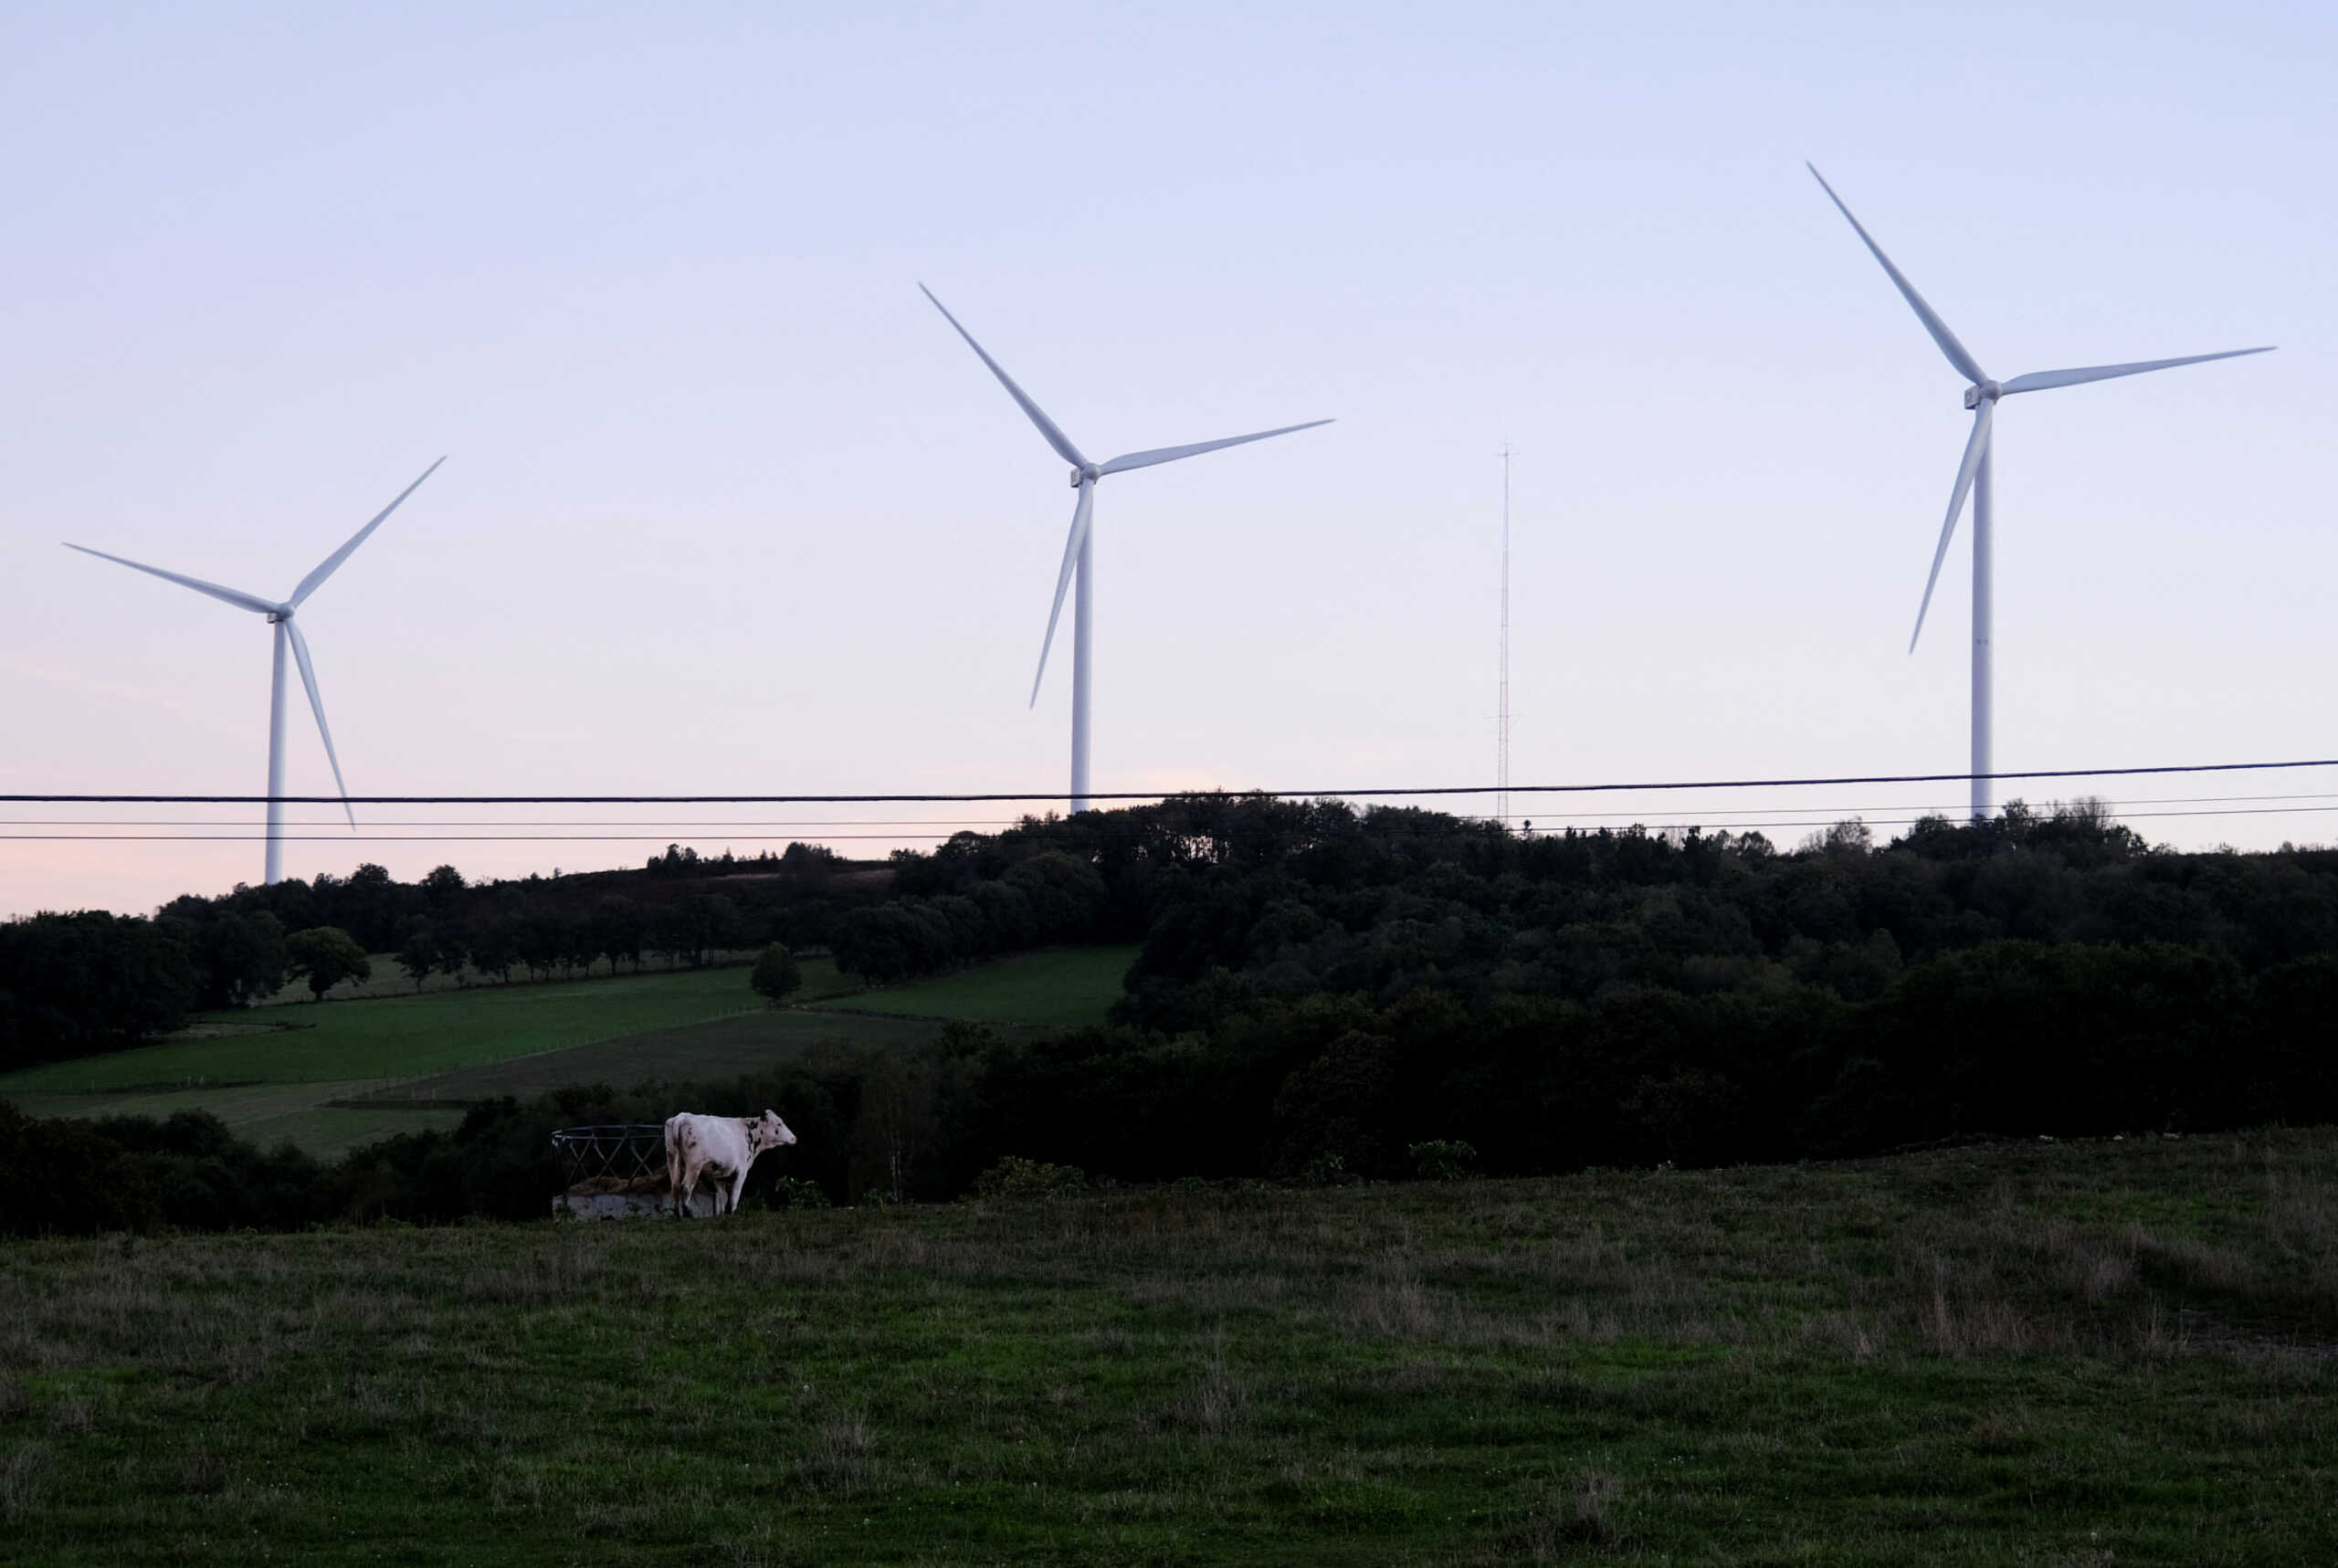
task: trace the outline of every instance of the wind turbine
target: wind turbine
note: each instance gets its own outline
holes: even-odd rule
[[[1876,243],[1814,166],[1805,164],[1875,257],[1954,368],[1970,383],[1964,395],[1964,407],[1975,412],[1975,420],[1956,478],[1909,649],[1913,653],[1936,583],[1968,491],[1974,502],[1971,697],[1971,813],[1976,821],[1989,814],[1992,763],[1992,430],[1995,404],[2004,395],[2066,386],[2270,351],[2271,345],[2177,358],[2032,373],[2002,383],[1990,379],[1954,334]]]
[[[69,542],[67,547],[143,572],[265,616],[274,630],[269,750],[265,881],[271,885],[282,880],[281,861],[286,700],[286,656],[288,645],[295,659],[353,829],[355,826],[305,639],[293,619],[297,609],[444,460],[443,457],[350,539],[302,578],[286,600],[279,602]]]
[[[1074,629],[1070,811],[1089,810],[1093,568],[1090,534],[1094,489],[1103,476],[1167,462],[1332,423],[1328,419],[1183,446],[1127,453],[1101,464],[1090,461],[922,282],[921,289],[992,372],[1058,456],[1072,466],[1069,482],[1079,492],[1030,700],[1035,706],[1065,595],[1076,570],[1078,580]]]

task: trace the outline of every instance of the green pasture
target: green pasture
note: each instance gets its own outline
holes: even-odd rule
[[[491,985],[457,992],[246,1010],[205,1016],[191,1035],[146,1047],[45,1066],[0,1078],[0,1093],[140,1089],[212,1083],[289,1083],[417,1076],[715,1017],[766,1005],[750,988],[745,969],[726,968],[540,984]],[[845,990],[828,960],[805,963],[807,994]]]
[[[0,1077],[0,1094],[29,1114],[46,1116],[166,1115],[182,1109],[210,1110],[247,1138],[268,1146],[287,1139],[325,1158],[397,1131],[453,1125],[461,1108],[416,1109],[399,1086],[518,1059],[557,1062],[578,1048],[770,1011],[748,984],[748,970],[733,967],[537,984],[489,985],[458,991],[207,1014],[182,1036],[147,1047],[55,1064]],[[850,988],[828,959],[804,961],[805,995],[828,997]],[[396,1108],[348,1103],[368,1096],[407,1101]],[[544,1086],[572,1080],[574,1073],[553,1067]],[[653,1068],[632,1077],[684,1076]]]
[[[1101,1023],[1108,1008],[1122,995],[1122,981],[1140,951],[1134,944],[1052,949],[1014,955],[943,977],[844,997],[825,1004],[828,1008],[990,1023],[1071,1027]]]
[[[0,1560],[110,1568],[144,1563],[1305,1564],[2302,1564],[2338,1560],[2338,1139],[2326,1130],[2238,1138],[1986,1147],[1848,1164],[1305,1190],[1179,1185],[1032,1203],[748,1214],[715,1222],[347,1228],[291,1235],[0,1243]]]
[[[401,1080],[372,1091],[377,1098],[406,1100],[433,1098],[466,1100],[509,1095],[525,1099],[570,1083],[605,1083],[621,1089],[652,1079],[702,1082],[725,1080],[768,1070],[774,1062],[813,1048],[914,1045],[932,1037],[939,1027],[936,1020],[831,1012],[825,1008],[766,1008],[668,1029],[644,1032],[553,1053],[509,1058],[418,1079]]]
[[[454,1126],[466,1101],[504,1094],[529,1096],[569,1082],[721,1079],[766,1069],[774,1061],[810,1047],[907,1044],[927,1037],[943,1018],[1058,1026],[1101,1021],[1137,950],[1117,946],[1023,953],[936,981],[860,994],[827,957],[803,960],[799,1006],[774,1009],[751,990],[745,967],[654,973],[543,984],[511,984],[207,1014],[181,1036],[154,1046],[0,1075],[0,1095],[33,1116],[168,1115],[182,1109],[207,1110],[263,1147],[286,1140],[327,1159],[393,1132]]]

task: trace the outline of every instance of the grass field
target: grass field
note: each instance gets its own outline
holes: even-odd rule
[[[142,1089],[209,1081],[286,1083],[416,1076],[748,1011],[766,1005],[748,985],[746,970],[732,968],[533,985],[492,986],[459,992],[205,1015],[198,1027],[226,1031],[38,1068],[0,1078],[0,1094]],[[807,994],[848,990],[827,960],[805,963]]]
[[[531,985],[490,985],[471,990],[208,1014],[184,1037],[143,1048],[59,1063],[0,1077],[0,1094],[31,1115],[163,1115],[191,1107],[212,1110],[247,1137],[269,1145],[286,1139],[324,1157],[395,1131],[453,1125],[461,1110],[353,1108],[338,1104],[379,1093],[406,1098],[396,1087],[523,1059],[543,1065],[517,1078],[546,1088],[581,1077],[555,1064],[574,1052],[637,1037],[653,1042],[644,1070],[625,1076],[620,1051],[591,1055],[592,1066],[628,1082],[654,1076],[686,1077],[696,1071],[691,1052],[677,1048],[673,1031],[769,1013],[740,967]],[[852,989],[828,959],[805,960],[803,996],[817,1000]],[[726,1063],[737,1058],[736,1031],[717,1035],[714,1055]]]
[[[181,1109],[206,1109],[264,1147],[286,1139],[323,1158],[398,1131],[454,1126],[469,1099],[537,1093],[566,1083],[603,1081],[622,1088],[650,1079],[718,1080],[761,1069],[809,1046],[903,1045],[928,1037],[942,1018],[1058,1026],[1101,1021],[1137,950],[1117,946],[1026,953],[939,980],[863,994],[826,958],[805,959],[798,1008],[771,1009],[751,990],[743,967],[649,973],[549,984],[496,986],[206,1015],[184,1036],[151,1047],[0,1075],[0,1095],[36,1116],[167,1115]]]
[[[466,1100],[509,1094],[523,1099],[566,1084],[600,1082],[622,1089],[650,1079],[721,1080],[767,1069],[775,1061],[813,1047],[914,1044],[932,1037],[939,1026],[934,1019],[833,1013],[826,1009],[764,1009],[679,1027],[632,1035],[554,1053],[511,1058],[421,1079],[403,1080],[374,1091],[385,1098],[437,1097]]]
[[[826,1005],[828,1008],[984,1022],[1070,1027],[1101,1023],[1108,1008],[1122,994],[1122,980],[1140,951],[1136,945],[1054,949],[1018,954],[943,978],[840,998]]]
[[[1273,1563],[2279,1564],[2338,1561],[2338,1137],[2323,1131],[2236,1139],[1992,1147],[1840,1165],[1305,1191],[1154,1189],[1047,1204],[747,1215],[712,1223],[334,1230],[288,1236],[0,1244],[0,1559],[50,1563]]]

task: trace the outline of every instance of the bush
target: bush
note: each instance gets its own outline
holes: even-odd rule
[[[824,1210],[832,1206],[827,1194],[816,1183],[801,1178],[783,1176],[775,1180],[762,1198],[761,1206],[772,1209]]]
[[[117,1230],[292,1229],[331,1217],[333,1205],[322,1165],[288,1144],[267,1153],[235,1137],[223,1121],[205,1111],[180,1111],[164,1120],[121,1116],[95,1121],[29,1119],[0,1101],[0,1235],[85,1234]]]
[[[1086,1174],[1077,1167],[1009,1155],[999,1160],[976,1178],[975,1195],[991,1201],[1034,1201],[1076,1194],[1087,1187]]]
[[[1391,1173],[1385,1130],[1395,1122],[1395,1046],[1387,1037],[1353,1029],[1332,1040],[1315,1060],[1289,1076],[1275,1100],[1276,1174],[1300,1173],[1328,1160],[1341,1171],[1376,1175]]]
[[[751,977],[752,987],[775,1005],[801,987],[800,967],[792,953],[780,942],[772,942],[754,965]]]
[[[1474,1173],[1479,1158],[1477,1150],[1466,1141],[1427,1141],[1409,1145],[1406,1151],[1416,1177],[1422,1180],[1445,1181],[1460,1179]]]

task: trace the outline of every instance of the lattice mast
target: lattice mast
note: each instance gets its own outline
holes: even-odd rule
[[[1511,731],[1510,683],[1511,467],[1512,448],[1506,441],[1500,453],[1502,463],[1502,516],[1500,606],[1500,637],[1497,732],[1497,820],[1507,827],[1510,817],[1510,752]]]

